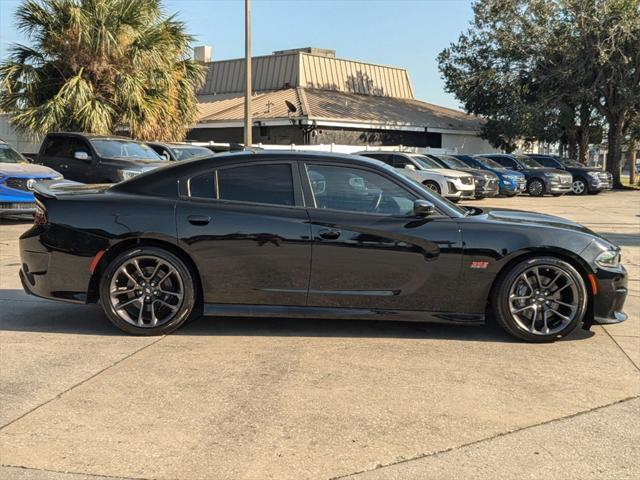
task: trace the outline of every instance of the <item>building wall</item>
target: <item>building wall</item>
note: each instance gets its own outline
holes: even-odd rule
[[[469,154],[492,153],[498,150],[490,145],[490,143],[478,136],[472,135],[450,134],[442,134],[442,144],[441,148],[451,151],[456,151],[460,154]]]
[[[398,145],[422,147],[442,148],[442,135],[438,133],[431,133],[402,131],[353,129],[329,127],[319,127],[306,135],[302,127],[294,126],[273,126],[269,127],[253,127],[253,142],[286,145],[292,144],[300,145],[309,144],[313,145],[328,144],[385,146]],[[242,127],[213,129],[201,128],[191,130],[187,136],[187,140],[239,143],[244,142],[243,131]]]
[[[10,114],[0,114],[0,138],[10,144],[13,148],[22,153],[32,153],[30,154],[38,153],[42,139],[36,136],[32,137],[18,132],[10,123]]]

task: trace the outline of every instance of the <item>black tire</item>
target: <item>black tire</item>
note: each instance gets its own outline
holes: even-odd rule
[[[577,195],[584,195],[590,192],[589,191],[589,190],[587,182],[582,178],[576,178],[572,183],[572,194]]]
[[[598,195],[600,192],[601,194],[601,190],[594,190],[587,192],[591,195]]]
[[[533,343],[549,343],[568,335],[581,323],[587,310],[588,296],[586,285],[582,277],[574,267],[566,261],[553,257],[533,257],[519,262],[507,271],[501,274],[493,288],[490,301],[491,309],[497,323],[508,333],[518,339]],[[521,326],[512,314],[510,306],[510,293],[512,288],[521,275],[533,267],[540,267],[543,271],[546,266],[561,270],[575,283],[577,296],[576,301],[576,311],[573,319],[559,331],[550,334],[532,333]]]
[[[441,195],[441,189],[437,182],[428,180],[424,182],[423,183],[424,186],[432,191],[436,192],[437,194]]]
[[[141,246],[123,252],[118,255],[109,263],[100,279],[100,303],[106,315],[113,324],[125,332],[135,335],[150,336],[163,335],[173,332],[186,322],[200,315],[200,309],[196,308],[197,302],[195,276],[184,262],[176,255],[162,248],[147,246]],[[165,323],[157,326],[135,326],[120,316],[112,304],[111,298],[110,287],[114,276],[123,265],[140,257],[146,258],[153,257],[157,258],[174,268],[181,281],[182,297],[180,303],[176,305],[176,310]],[[161,280],[158,285],[165,281]]]
[[[552,193],[551,195],[554,197],[560,197],[564,195],[564,193]]]
[[[533,179],[528,182],[527,189],[528,194],[533,197],[542,197],[545,193],[545,188],[544,184],[541,180],[537,179]]]

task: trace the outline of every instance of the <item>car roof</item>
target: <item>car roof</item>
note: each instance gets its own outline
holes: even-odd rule
[[[134,141],[138,142],[138,140],[133,139],[129,137],[124,136],[99,134],[79,132],[50,132],[48,135],[54,136],[55,135],[69,136],[82,138],[93,139],[104,139],[123,140]]]

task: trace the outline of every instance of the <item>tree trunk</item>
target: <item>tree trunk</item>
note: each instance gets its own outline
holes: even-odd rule
[[[630,185],[636,185],[636,162],[637,150],[638,146],[637,145],[637,141],[635,138],[631,138],[628,145],[628,162],[630,166]]]
[[[571,127],[566,130],[568,148],[569,158],[576,159],[578,155],[577,129],[575,127]]]
[[[579,137],[579,153],[578,160],[582,163],[586,165],[588,161],[589,153],[589,131],[591,115],[591,106],[583,103],[580,108],[580,123],[578,135]]]
[[[620,188],[623,186],[621,182],[621,163],[622,145],[624,121],[624,115],[615,116],[611,115],[607,117],[608,123],[608,129],[607,140],[608,144],[607,159],[607,170],[613,175],[613,188]]]

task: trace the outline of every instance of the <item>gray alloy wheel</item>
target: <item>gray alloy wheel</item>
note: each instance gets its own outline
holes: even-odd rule
[[[539,197],[544,195],[544,192],[545,188],[543,182],[538,179],[532,179],[529,183],[527,189],[528,192],[530,196]]]
[[[579,179],[575,179],[572,183],[572,193],[575,195],[583,195],[588,192],[587,191],[587,187],[586,183],[583,179],[577,178]]]
[[[438,194],[441,194],[441,190],[439,184],[438,186],[437,182],[431,181],[425,181],[424,184],[427,188],[433,191]]]
[[[120,254],[109,264],[101,280],[100,291],[101,303],[106,314],[113,323],[126,332],[142,335],[154,335],[170,333],[184,323],[195,310],[195,291],[193,278],[188,268],[181,259],[166,250],[154,247],[141,247]]]
[[[509,333],[518,338],[533,342],[549,342],[566,335],[575,329],[585,315],[588,297],[585,282],[575,268],[565,261],[552,257],[540,257],[526,260],[517,265],[504,276],[498,286],[493,299],[497,322]]]

